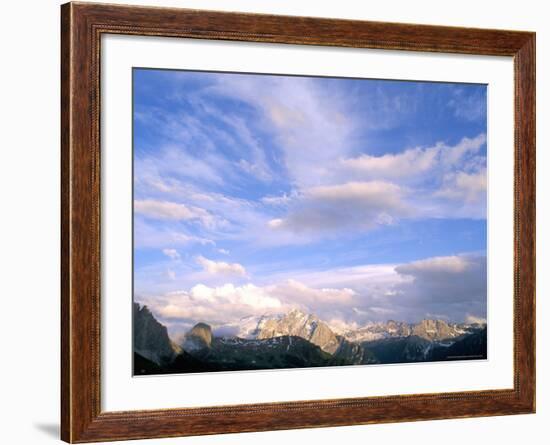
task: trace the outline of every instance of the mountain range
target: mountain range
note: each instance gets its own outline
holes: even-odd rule
[[[487,356],[486,325],[448,323],[442,320],[424,320],[414,324],[389,320],[385,323],[371,323],[358,329],[338,333],[326,323],[315,316],[296,309],[284,314],[244,318],[239,323],[228,326],[217,326],[214,331],[208,323],[198,322],[179,341],[174,341],[169,337],[166,327],[156,320],[147,307],[134,303],[134,375],[237,370],[270,369],[349,365],[420,362],[483,358]]]

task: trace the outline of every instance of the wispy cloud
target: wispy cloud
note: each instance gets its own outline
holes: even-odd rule
[[[191,207],[184,204],[166,201],[160,201],[149,199],[145,200],[134,200],[134,211],[137,213],[153,219],[168,220],[198,220],[208,226],[214,225],[214,219],[208,212],[203,209],[196,207]]]
[[[166,248],[162,250],[163,254],[173,260],[177,260],[181,259],[181,257],[179,253],[178,253],[176,249],[174,249]]]
[[[169,248],[173,246],[181,247],[196,244],[205,246],[216,244],[213,240],[188,233],[183,228],[169,224],[160,225],[144,221],[137,217],[134,221],[134,247],[138,249],[143,248]]]
[[[209,91],[247,104],[255,109],[259,115],[258,121],[265,132],[272,135],[282,155],[281,159],[292,183],[300,187],[318,185],[324,176],[328,174],[334,159],[351,151],[352,147],[350,138],[356,129],[356,123],[347,109],[345,100],[337,93],[308,78],[288,78],[276,76],[258,76],[245,79],[240,76],[223,76]]]
[[[465,322],[471,324],[486,324],[487,322],[486,318],[480,317],[473,315],[468,314],[465,319]]]
[[[450,146],[440,142],[432,147],[407,149],[399,153],[374,156],[367,154],[363,154],[355,158],[341,160],[342,165],[357,174],[364,175],[365,178],[388,178],[396,180],[405,180],[423,175],[429,172],[439,176],[446,171],[457,167],[468,155],[477,154],[486,141],[486,137],[483,133],[473,138],[463,138],[458,144]]]
[[[192,103],[192,115],[178,111],[164,118],[154,115],[172,145],[158,151],[153,158],[140,158],[135,170],[139,179],[138,189],[173,199],[183,199],[187,205],[210,212],[199,220],[210,224],[221,220],[225,226],[202,236],[214,239],[239,239],[243,242],[269,244],[264,235],[266,226],[272,229],[270,242],[274,244],[303,244],[354,227],[362,231],[393,223],[403,218],[444,217],[483,217],[483,213],[472,211],[475,203],[465,175],[483,174],[484,158],[478,153],[486,141],[484,133],[472,138],[465,137],[453,146],[439,141],[434,145],[378,155],[363,153],[352,156],[360,147],[355,138],[362,123],[354,111],[355,104],[332,83],[324,80],[274,76],[208,75],[190,97],[180,97]],[[287,178],[286,191],[279,195],[267,193],[252,200],[239,196],[238,190],[230,190],[238,183],[239,171],[254,176],[260,181]],[[387,101],[379,85],[371,98],[394,113],[403,111],[402,100]],[[454,191],[451,177],[456,177],[463,189],[462,193]],[[200,158],[191,154],[198,143],[205,147]],[[344,194],[351,189],[363,190],[363,197]],[[460,208],[460,196],[469,202],[460,214],[456,209]],[[478,171],[472,171],[473,159],[477,156]],[[198,79],[197,75],[190,74],[179,79]],[[339,199],[327,196],[331,192],[342,194]],[[226,101],[234,101],[228,113]],[[212,191],[216,184],[225,192]],[[377,189],[377,194],[367,192],[368,188]]]
[[[467,203],[484,203],[487,189],[487,173],[485,168],[479,171],[474,173],[459,172],[445,175],[443,187],[435,192],[435,196],[447,198],[457,201]]]
[[[453,110],[455,116],[459,118],[471,122],[486,120],[487,104],[486,94],[482,90],[478,89],[473,90],[463,87],[461,88],[455,88],[453,91],[453,95],[447,103],[448,107]]]
[[[439,147],[435,147],[423,149],[420,148],[409,149],[397,154],[387,154],[380,156],[373,156],[366,154],[361,155],[357,158],[343,159],[341,162],[343,166],[358,173],[364,174],[368,177],[377,178],[398,178],[402,176],[413,176],[424,173],[433,168],[436,162],[436,158],[439,152]]]
[[[198,256],[195,261],[204,268],[204,270],[211,274],[216,275],[231,275],[246,276],[246,270],[241,264],[237,263],[229,263],[221,261],[216,261],[210,260],[202,256]]]
[[[173,281],[174,280],[176,279],[176,274],[173,270],[169,269],[166,270],[166,275],[168,279]]]

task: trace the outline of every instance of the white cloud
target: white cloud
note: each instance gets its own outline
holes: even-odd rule
[[[200,301],[212,302],[217,301],[225,302],[235,304],[242,304],[256,308],[267,309],[281,307],[281,301],[267,294],[264,289],[257,287],[252,284],[248,284],[238,287],[231,284],[226,284],[220,287],[213,288],[203,285],[197,285],[191,289],[191,295],[195,300]]]
[[[274,286],[269,286],[267,289],[271,295],[275,296],[279,299],[288,303],[300,304],[307,308],[319,308],[336,305],[341,306],[345,306],[350,304],[356,294],[355,291],[349,288],[322,288],[318,289],[310,287],[294,279],[290,279],[285,282]]]
[[[167,248],[162,250],[163,254],[173,260],[179,260],[181,257],[179,253],[178,253],[176,249]]]
[[[310,271],[296,271],[294,274],[294,279],[304,283],[310,287],[319,288],[340,288],[347,287],[353,289],[361,294],[370,294],[385,295],[388,289],[392,289],[395,284],[407,279],[395,272],[395,265],[389,264],[384,264],[380,265],[374,264],[339,268],[325,269]],[[375,292],[378,288],[379,292]]]
[[[185,246],[191,244],[212,245],[216,244],[210,239],[189,234],[181,231],[181,228],[175,227],[171,225],[164,225],[160,226],[156,224],[151,224],[145,221],[141,218],[134,219],[134,239],[136,248],[172,248],[172,246]]]
[[[422,196],[423,201],[420,205],[425,207],[425,215],[429,217],[444,218],[458,218],[485,219],[487,214],[487,173],[485,167],[477,168],[470,172],[463,171],[451,172],[445,175],[439,188],[434,191],[429,195]]]
[[[294,196],[286,195],[288,194],[284,194],[281,196],[266,196],[260,199],[265,204],[276,206],[283,206],[289,204]]]
[[[467,314],[464,321],[469,324],[487,324],[487,322],[486,318],[476,316],[469,314]]]
[[[400,217],[407,215],[410,211],[403,200],[403,190],[395,184],[381,181],[371,181],[369,182],[351,182],[337,185],[313,187],[305,190],[290,209],[288,214],[283,218],[276,218],[269,221],[268,226],[273,229],[285,229],[296,232],[321,231],[336,231],[352,227],[361,230],[370,229],[377,225],[390,224]]]
[[[340,330],[362,326],[370,322],[393,320],[417,322],[425,318],[447,319],[452,321],[481,322],[486,315],[486,257],[472,254],[430,258],[396,266],[388,265],[372,265],[295,274],[297,278],[283,279],[272,284],[260,285],[249,283],[239,286],[229,283],[218,286],[198,284],[188,289],[142,299],[163,322],[185,326],[201,321],[214,325],[239,323],[240,318],[275,313],[283,313],[295,308],[314,314]]]
[[[468,157],[477,154],[486,142],[486,135],[483,133],[473,138],[463,138],[458,144],[451,146],[439,141],[434,147],[408,149],[402,152],[393,154],[388,153],[381,156],[374,156],[363,154],[355,158],[342,159],[340,163],[344,168],[368,178],[388,178],[406,180],[430,172],[432,176],[436,177],[449,170],[456,167]]]
[[[170,239],[179,244],[184,245],[190,243],[196,243],[204,245],[213,245],[216,243],[212,240],[208,239],[194,236],[179,232],[170,232]]]
[[[265,151],[259,142],[253,126],[241,113],[230,113],[225,108],[222,113],[212,99],[212,93],[221,90],[216,85],[220,79],[216,77],[211,77],[213,84],[203,89],[194,87],[192,91],[186,91],[184,98],[178,89],[175,95],[177,99],[192,103],[193,111],[164,113],[162,118],[154,118],[159,127],[163,128],[164,137],[172,143],[163,148],[171,157],[179,156],[176,163],[167,166],[180,174],[207,183],[223,183],[225,176],[230,177],[243,171],[259,180],[268,182],[273,179],[273,174],[267,161]],[[239,161],[235,162],[219,155],[217,148],[222,143],[225,150],[230,150]],[[175,148],[183,153],[179,155],[168,152]],[[201,147],[200,156],[195,157],[197,147]],[[189,171],[186,167],[193,167]],[[204,73],[201,77],[206,78]],[[213,126],[212,120],[216,121]]]
[[[396,267],[398,273],[415,276],[421,274],[436,273],[459,274],[464,272],[471,265],[469,257],[459,256],[447,256],[445,257],[436,257],[417,261]]]
[[[477,153],[486,142],[486,136],[483,132],[474,138],[463,138],[457,145],[450,147],[444,147],[441,152],[442,161],[448,165],[455,165],[467,155]]]
[[[163,177],[164,183],[170,183],[170,192],[166,194],[173,202],[181,201],[185,202],[188,208],[200,208],[207,212],[215,222],[209,226],[196,224],[192,229],[196,232],[192,235],[186,232],[186,236],[191,237],[188,242],[200,242],[199,237],[203,240],[238,240],[244,242],[255,242],[265,237],[265,226],[270,217],[264,213],[264,208],[260,203],[201,188],[198,184],[190,184],[174,179],[168,181]],[[164,233],[164,239],[174,232],[181,233],[183,228],[174,224],[169,227],[169,222],[178,223],[174,220],[163,220],[156,226],[156,230]],[[152,194],[151,190],[140,184],[140,194]],[[136,219],[136,223],[146,223]],[[152,226],[152,221],[148,221],[148,225]]]
[[[177,221],[182,220],[200,220],[205,226],[212,226],[214,222],[214,219],[212,215],[204,209],[183,204],[167,201],[161,201],[150,199],[143,200],[134,200],[134,211],[137,213],[153,219],[168,220],[173,220]]]
[[[486,218],[486,200],[487,182],[486,159],[481,150],[486,141],[486,135],[482,133],[473,138],[463,138],[457,145],[450,146],[441,142],[432,147],[410,149],[400,153],[377,156],[362,155],[356,158],[342,160],[341,164],[351,178],[376,179],[390,179],[408,192],[403,199],[413,211],[408,216],[416,218],[465,218],[482,219]]]
[[[203,127],[200,121],[189,116],[184,119],[176,118],[167,122],[161,121],[156,123],[168,139],[162,146],[155,150],[155,155],[150,155],[144,158],[136,157],[134,166],[136,181],[140,184],[147,184],[152,185],[161,191],[163,189],[170,191],[170,178],[185,178],[199,183],[222,185],[224,181],[221,172],[230,169],[231,163],[215,151],[215,145],[210,139],[211,130]],[[196,157],[191,154],[189,148],[198,146],[206,150],[201,150],[201,157]],[[168,180],[159,180],[159,178],[168,178]],[[185,128],[180,127],[185,124]]]
[[[397,265],[370,265],[305,272],[294,272],[292,281],[300,283],[291,288],[285,279],[271,289],[281,300],[288,303],[297,302],[326,320],[339,320],[343,323],[361,325],[373,321],[386,321],[390,319],[412,322],[417,322],[425,318],[438,318],[461,322],[469,312],[482,317],[486,315],[486,257],[482,255],[465,254],[440,257],[434,257]],[[299,291],[301,286],[305,287],[304,292]],[[322,293],[323,288],[330,291]]]
[[[260,180],[268,182],[273,179],[273,174],[266,159],[266,154],[264,150],[253,133],[250,128],[250,124],[240,117],[223,113],[216,113],[221,120],[233,130],[233,133],[238,140],[238,144],[234,144],[240,148],[241,154],[249,158],[249,160],[241,158],[237,165],[244,170],[244,171]]]
[[[268,226],[273,229],[276,229],[283,226],[285,222],[283,219],[279,218],[276,218],[268,221]]]
[[[218,252],[225,255],[229,255],[230,254],[229,250],[221,248],[217,249]]]
[[[141,298],[161,320],[166,320],[195,323],[201,321],[213,324],[239,321],[240,318],[252,315],[260,315],[271,312],[281,312],[288,309],[279,299],[268,294],[264,288],[249,284],[238,286],[228,283],[218,287],[211,287],[201,284],[196,285],[188,291],[180,291],[172,292],[152,298]]]
[[[480,91],[479,89],[473,94],[468,94],[466,89],[458,88],[453,91],[453,98],[448,101],[447,106],[453,110],[456,117],[470,122],[486,120],[487,103],[485,91]]]
[[[355,330],[361,327],[361,325],[354,321],[352,322],[347,322],[341,319],[337,318],[332,318],[334,319],[329,319],[325,320],[332,330],[334,332],[337,334],[342,335],[347,332]]]
[[[204,270],[213,275],[233,275],[246,276],[246,270],[241,264],[237,263],[217,262],[206,258],[202,256],[198,256],[196,259],[196,262],[203,267]]]
[[[258,316],[273,313],[284,313],[294,308],[299,308],[324,318],[351,304],[355,294],[351,289],[345,288],[340,289],[332,288],[312,288],[294,280],[290,280],[276,285],[258,286],[251,283],[239,286],[229,283],[219,286],[213,287],[198,283],[189,290],[176,291],[148,298],[141,297],[142,302],[149,306],[162,322],[192,324],[201,321],[209,323],[213,325],[237,323],[242,317]]]
[[[372,156],[364,154],[356,158],[345,159],[341,161],[343,166],[373,178],[397,178],[421,174],[431,169],[435,166],[440,149],[440,146],[423,149],[419,148],[409,149],[401,153],[395,154],[387,154],[380,156]]]
[[[485,202],[487,187],[487,173],[485,168],[479,171],[474,173],[459,172],[447,175],[445,178],[443,187],[439,190],[435,192],[435,196],[461,201],[467,203],[480,203],[481,206]]]
[[[349,182],[344,184],[325,186],[319,186],[306,190],[306,194],[316,199],[332,201],[336,202],[350,200],[360,202],[371,203],[374,199],[376,202],[385,201],[388,197],[394,204],[398,204],[400,192],[399,186],[391,183],[375,181],[369,182]]]

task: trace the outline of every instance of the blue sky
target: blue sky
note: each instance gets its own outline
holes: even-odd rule
[[[174,331],[203,320],[215,326],[237,322],[241,317],[298,308],[311,312],[342,329],[389,319],[416,321],[429,317],[458,321],[486,318],[486,89],[484,85],[219,73],[134,69],[134,262],[135,298],[151,307],[154,313]]]

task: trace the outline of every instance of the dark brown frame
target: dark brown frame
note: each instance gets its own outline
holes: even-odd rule
[[[61,438],[69,443],[315,427],[528,413],[535,413],[535,33],[523,32],[281,16],[83,3],[69,3],[61,6],[61,172],[62,225],[61,262],[61,333]],[[333,46],[508,56],[514,57],[515,78],[514,353],[514,389],[257,404],[219,407],[120,412],[102,412],[100,402],[100,123],[100,38],[103,33]]]

